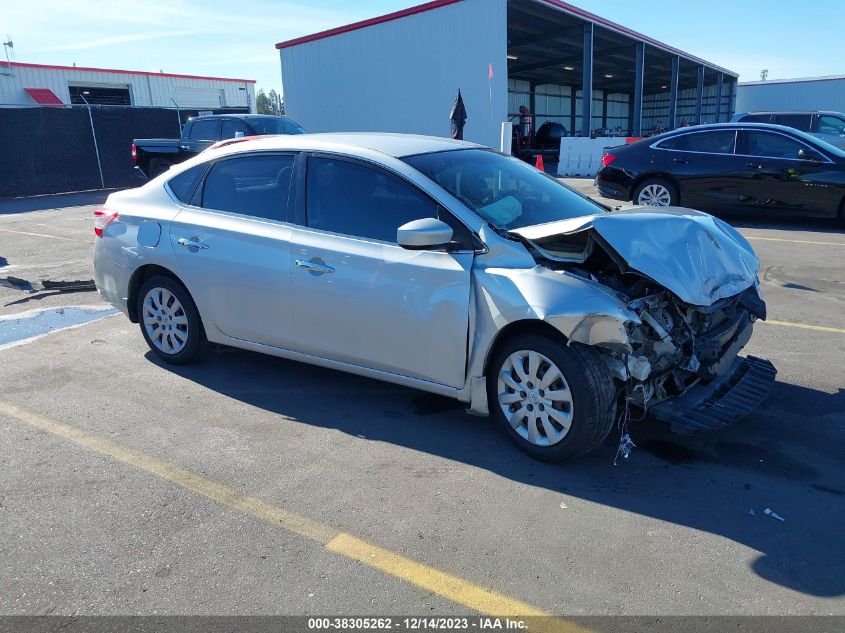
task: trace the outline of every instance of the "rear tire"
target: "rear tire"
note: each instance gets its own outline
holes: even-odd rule
[[[176,279],[166,276],[153,276],[143,282],[138,292],[136,307],[141,332],[150,348],[158,357],[170,364],[182,365],[191,363],[204,359],[208,345],[203,326],[196,307],[189,293]]]
[[[544,461],[562,461],[591,451],[600,446],[611,430],[615,419],[615,388],[610,372],[595,350],[590,347],[538,334],[521,334],[509,340],[496,351],[490,362],[487,379],[488,401],[492,417],[519,448],[536,459]]]
[[[678,206],[679,202],[679,196],[676,187],[670,182],[663,178],[647,178],[636,187],[633,193],[633,203],[642,206],[656,206],[660,207],[673,206]]]

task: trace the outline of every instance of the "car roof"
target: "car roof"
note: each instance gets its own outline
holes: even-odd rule
[[[842,115],[842,113],[837,111],[823,110],[752,110],[747,112],[737,113],[736,116],[767,114],[819,114]]]
[[[706,124],[694,125],[676,129],[666,133],[662,136],[668,136],[681,133],[723,129],[727,128],[734,129],[761,129],[786,132],[793,135],[801,136],[800,132],[792,127],[774,124],[753,122],[738,122],[730,122]]]
[[[264,136],[228,145],[212,151],[223,153],[236,153],[253,150],[270,150],[341,151],[348,151],[354,153],[363,149],[375,151],[396,158],[401,158],[413,155],[458,149],[481,148],[481,145],[440,137],[407,134],[387,133],[343,132],[345,133],[330,133]]]
[[[234,118],[247,120],[250,119],[287,119],[287,117],[276,115],[255,114],[249,113],[223,113],[219,114],[199,116],[191,117],[189,118],[195,120],[199,119],[220,118]]]

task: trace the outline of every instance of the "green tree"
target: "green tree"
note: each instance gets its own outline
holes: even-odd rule
[[[263,89],[260,88],[256,96],[256,112],[259,114],[276,114],[270,99]]]
[[[271,89],[268,94],[269,100],[274,110],[274,113],[280,116],[284,115],[284,104],[282,99],[280,95],[273,89]]]

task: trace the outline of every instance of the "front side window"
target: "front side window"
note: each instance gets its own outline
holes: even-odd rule
[[[188,204],[208,164],[202,164],[191,168],[179,174],[168,181],[168,186],[177,199],[184,203]]]
[[[217,119],[200,119],[193,120],[190,132],[190,138],[193,140],[214,141],[219,140],[219,129],[220,121]]]
[[[308,160],[307,173],[307,223],[309,227],[347,235],[391,242],[396,242],[397,228],[415,219],[438,217],[438,205],[426,196],[397,177],[360,163],[339,159],[315,157]]]
[[[814,132],[839,135],[845,134],[845,120],[837,116],[829,115],[818,115],[816,122]]]
[[[558,181],[520,160],[483,149],[465,149],[410,156],[403,160],[460,200],[493,226],[507,230],[605,212],[605,208],[573,191]]]
[[[290,155],[254,155],[222,160],[213,166],[205,180],[202,191],[201,206],[205,208],[231,212],[267,219],[283,221],[287,219],[288,202],[290,194],[294,157]]]
[[[660,143],[657,147],[664,149],[705,153],[724,154],[733,153],[736,134],[734,130],[718,130],[720,131],[700,132],[674,136]]]
[[[745,131],[745,154],[762,157],[790,159],[799,160],[799,151],[806,147],[802,144],[784,135],[758,131]]]

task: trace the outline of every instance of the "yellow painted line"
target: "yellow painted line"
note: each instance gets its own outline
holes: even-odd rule
[[[317,542],[330,551],[373,568],[485,615],[496,616],[547,617],[531,629],[578,632],[583,633],[591,630],[557,618],[550,618],[549,614],[535,607],[364,541],[333,527],[283,509],[256,498],[248,496],[163,460],[128,448],[77,427],[5,402],[0,401],[0,413],[46,432],[69,440],[94,452],[155,476],[232,509]]]
[[[476,611],[494,616],[544,616],[548,614],[530,605],[484,588],[374,545],[368,543],[346,533],[341,533],[325,545],[327,549],[376,568],[390,575],[404,580],[429,592],[467,606]]]
[[[845,247],[845,243],[835,242],[812,241],[808,240],[800,240],[781,238],[760,237],[752,236],[744,236],[750,240],[770,241],[781,242],[786,242],[803,244],[824,245],[841,246]]]
[[[12,233],[16,234],[39,237],[78,242],[87,243],[91,244],[93,241],[54,235],[32,232],[21,231],[9,229],[0,228],[0,232]]]
[[[834,333],[845,334],[845,329],[827,326],[816,325],[768,319],[764,321],[757,321],[757,323],[763,323],[771,325],[796,328],[817,331]]]

